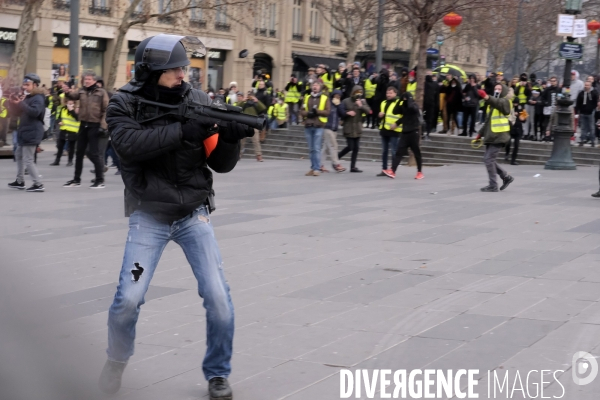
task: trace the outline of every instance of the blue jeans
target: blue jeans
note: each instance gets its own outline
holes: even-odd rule
[[[587,115],[583,114],[580,114],[579,123],[581,129],[581,133],[580,142],[584,143],[587,139],[594,145],[595,137],[594,114]]]
[[[399,139],[398,137],[385,136],[381,136],[382,150],[382,169],[386,171],[388,164],[388,154],[391,149],[392,154],[392,158],[396,152]]]
[[[323,128],[313,127],[305,127],[305,134],[309,150],[310,159],[311,163],[311,169],[314,171],[320,171],[320,161],[321,149],[323,133]]]
[[[229,292],[229,287],[223,274],[221,256],[206,207],[202,206],[186,217],[170,224],[157,221],[148,213],[136,211],[129,217],[129,230],[119,282],[113,303],[109,309],[108,324],[108,360],[126,362],[134,353],[135,330],[140,310],[140,306],[144,304],[144,297],[165,246],[172,240],[181,246],[198,282],[198,293],[204,299],[203,305],[206,310],[207,330],[207,349],[203,363],[203,372],[207,380],[217,377],[228,377],[231,371],[232,346],[234,330],[234,311]]]

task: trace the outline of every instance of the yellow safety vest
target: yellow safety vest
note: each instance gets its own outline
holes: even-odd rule
[[[519,104],[524,104],[527,102],[527,98],[525,94],[525,91],[526,87],[522,86],[520,86],[517,88],[521,90],[517,96],[519,100]]]
[[[365,82],[365,98],[368,99],[373,98],[375,95],[377,84],[372,83],[370,79],[366,79]]]
[[[318,107],[318,110],[325,110],[328,99],[328,95],[321,94],[320,103]],[[308,103],[309,97],[312,95],[306,95],[304,101],[304,107],[306,111],[310,111],[308,109]],[[318,116],[319,120],[323,123],[327,123],[328,118],[323,116]]]
[[[494,133],[501,133],[510,131],[510,125],[508,117],[500,113],[500,110],[494,109],[491,115],[491,131]],[[511,106],[512,108],[512,103]]]
[[[329,92],[331,92],[333,89],[333,79],[332,81],[329,77],[329,73],[326,72],[321,76],[320,77],[328,91]]]
[[[274,108],[274,106],[272,105],[270,106],[269,107],[267,111],[267,115],[270,116],[274,116],[273,112]]]
[[[80,122],[78,121],[70,115],[69,115],[67,107],[63,107],[60,114],[62,124],[59,129],[70,132],[78,133],[80,126]]]
[[[392,112],[400,100],[395,100],[388,108],[386,113],[387,100],[383,100],[381,104],[381,112],[385,114],[384,120],[381,121],[380,128],[381,129],[392,131],[391,126],[391,125],[396,123],[403,115],[395,114]],[[393,131],[398,132],[402,132],[402,126],[400,123]],[[399,103],[402,104],[402,102]]]
[[[6,118],[7,116],[7,109],[5,105],[6,98],[2,97],[0,101],[0,109],[2,109],[2,112],[0,112],[0,118]]]
[[[410,82],[407,84],[407,88],[406,90],[407,92],[412,94],[413,97],[417,96],[416,95],[417,83],[416,81],[414,82]]]
[[[288,106],[285,102],[281,105],[277,104],[274,105],[273,115],[276,119],[281,120],[285,120],[287,117],[286,111],[287,113]]]
[[[49,102],[47,108],[51,110],[52,110],[53,106],[53,101],[52,96],[49,96],[48,98]]]
[[[296,103],[300,100],[301,96],[300,92],[298,90],[298,86],[292,86],[286,93],[284,99],[285,103]],[[303,83],[298,81],[298,85],[302,85]]]

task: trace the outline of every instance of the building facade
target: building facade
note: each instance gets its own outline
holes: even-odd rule
[[[81,0],[79,27],[81,51],[79,67],[74,69],[69,66],[69,36],[70,0],[44,0],[40,14],[36,20],[26,70],[38,73],[46,85],[90,69],[106,79],[109,73],[112,55],[119,51],[116,87],[120,87],[132,77],[135,48],[144,38],[162,33],[199,36],[208,49],[206,56],[192,56],[188,80],[195,86],[201,89],[227,87],[231,81],[237,81],[240,89],[249,89],[254,75],[260,70],[270,74],[275,88],[283,88],[293,72],[302,76],[308,68],[318,62],[323,62],[334,68],[345,59],[346,49],[342,33],[332,29],[317,9],[315,1],[301,0],[264,0],[256,2],[251,9],[240,7],[232,11],[224,6],[208,9],[197,8],[164,17],[153,18],[143,25],[133,25],[127,32],[122,48],[116,49],[117,31],[130,0]],[[0,76],[6,75],[14,48],[22,8],[22,0],[9,0],[0,15]],[[408,66],[411,46],[409,36],[395,32],[388,32],[384,39],[384,64],[394,70]],[[485,72],[486,50],[478,46],[474,55],[465,49],[469,46],[457,46],[456,58],[446,57],[448,63],[458,64],[470,72]],[[170,7],[178,7],[178,0],[143,0],[131,17],[171,11]],[[366,70],[372,69],[375,58],[375,31],[371,37],[360,44],[356,58]],[[451,42],[444,45],[444,53],[454,55]],[[248,58],[239,58],[239,52],[245,48],[250,52]],[[435,63],[437,56],[433,55],[428,64]]]

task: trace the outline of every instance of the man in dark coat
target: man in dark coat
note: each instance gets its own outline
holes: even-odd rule
[[[424,94],[423,108],[426,125],[426,133],[425,140],[430,140],[429,135],[431,132],[436,130],[439,111],[440,91],[440,85],[432,79],[431,70],[430,73],[426,75]]]
[[[32,73],[25,75],[22,86],[23,93],[21,96],[15,95],[10,98],[9,103],[9,111],[12,118],[19,118],[19,124],[17,132],[17,144],[15,155],[18,170],[16,180],[8,184],[9,188],[25,190],[24,178],[24,168],[26,168],[33,180],[33,185],[26,189],[29,192],[42,192],[45,190],[43,185],[39,179],[39,174],[36,166],[34,160],[36,149],[42,140],[44,133],[45,97],[43,89],[39,87],[40,79],[37,74]]]

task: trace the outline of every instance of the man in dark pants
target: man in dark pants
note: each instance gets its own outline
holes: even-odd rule
[[[498,190],[504,190],[508,185],[514,181],[514,178],[498,165],[496,160],[499,152],[510,140],[510,123],[508,117],[511,111],[510,101],[506,97],[509,91],[507,86],[498,83],[494,88],[493,97],[488,95],[485,91],[480,89],[478,93],[484,100],[489,111],[484,125],[476,138],[480,140],[483,135],[486,148],[484,159],[489,178],[489,185],[480,189],[483,192],[498,192]],[[504,184],[499,189],[497,184],[496,175],[500,176]]]
[[[83,168],[83,159],[87,149],[87,157],[93,162],[96,177],[90,188],[95,189],[104,188],[104,165],[103,158],[104,154],[100,154],[99,144],[100,136],[100,129],[106,129],[105,115],[109,100],[107,92],[102,88],[96,85],[96,76],[94,72],[90,71],[84,73],[82,77],[84,87],[76,91],[70,88],[65,95],[67,99],[75,100],[79,100],[80,104],[79,110],[80,124],[80,129],[78,135],[74,178],[63,185],[63,187],[77,187],[81,186],[81,176]]]
[[[394,156],[391,169],[383,171],[388,177],[395,178],[397,169],[404,155],[408,153],[409,147],[414,154],[418,170],[415,179],[419,180],[424,178],[422,171],[422,158],[419,143],[420,139],[419,132],[419,109],[411,93],[407,91],[400,98],[400,113],[403,117],[389,128],[394,129],[398,126],[402,126],[402,131],[396,153]]]
[[[400,113],[400,101],[398,97],[398,89],[393,86],[389,86],[386,93],[387,99],[381,103],[381,108],[378,117],[381,121],[380,128],[380,133],[382,145],[382,171],[376,176],[386,176],[385,170],[388,170],[388,154],[391,149],[392,155],[396,153],[400,132],[402,132],[402,125],[398,126],[394,129],[390,129],[402,116]]]

